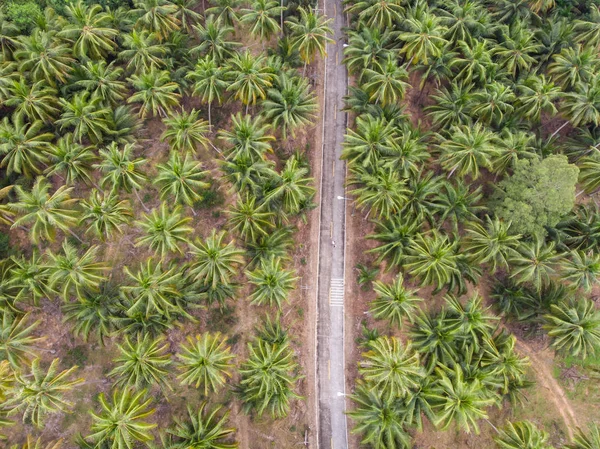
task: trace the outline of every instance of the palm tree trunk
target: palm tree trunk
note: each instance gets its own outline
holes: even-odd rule
[[[70,229],[68,228],[66,229],[69,234],[81,243],[83,244],[84,243],[82,239]]]
[[[303,72],[302,76],[304,79],[305,75],[307,66],[307,62],[306,60],[304,61]]]
[[[150,211],[143,201],[139,195],[139,192],[136,190],[138,189],[133,189],[136,196],[138,200],[146,212],[150,212]]]
[[[281,10],[280,13],[280,23],[281,35],[283,38],[283,0],[281,0],[280,3]]]
[[[548,141],[552,140],[553,137],[557,134],[568,124],[569,124],[569,121],[567,121],[562,125],[549,137]]]
[[[245,114],[248,115],[249,106],[249,102],[248,104],[247,102],[245,110]]]
[[[212,131],[211,113],[211,106],[212,102],[208,102],[208,116],[209,126]]]

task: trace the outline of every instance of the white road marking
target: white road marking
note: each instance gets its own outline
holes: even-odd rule
[[[332,278],[331,281],[330,287],[329,302],[330,306],[343,307],[344,303],[344,279],[336,278]]]

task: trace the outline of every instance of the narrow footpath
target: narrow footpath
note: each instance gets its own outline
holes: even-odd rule
[[[342,63],[345,38],[342,29],[346,24],[341,0],[324,0],[325,16],[335,19],[332,24],[335,42],[328,45],[325,69],[323,141],[321,180],[319,259],[317,297],[318,301],[317,346],[317,381],[319,422],[318,445],[319,449],[344,449],[348,447],[346,414],[344,340],[345,230],[346,193],[344,188],[346,169],[345,164],[340,159],[343,139],[347,122],[347,114],[341,111],[344,103],[343,98],[347,92],[348,80],[346,68]]]

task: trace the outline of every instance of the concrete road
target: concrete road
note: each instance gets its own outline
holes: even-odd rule
[[[335,42],[328,45],[325,78],[324,121],[321,205],[321,220],[319,249],[318,302],[317,373],[319,398],[319,432],[318,445],[320,449],[344,449],[348,447],[347,434],[345,385],[344,336],[344,293],[345,259],[345,164],[340,159],[342,142],[346,127],[346,114],[340,111],[344,106],[343,99],[347,92],[348,79],[346,69],[342,63],[344,38],[342,28],[345,24],[345,17],[341,0],[324,0],[326,16],[334,19],[333,25]]]

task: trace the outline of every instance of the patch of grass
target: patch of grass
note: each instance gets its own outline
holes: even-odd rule
[[[64,364],[68,366],[76,365],[80,367],[84,367],[88,359],[88,346],[84,345],[78,345],[73,348],[68,350],[65,357],[63,359]]]
[[[9,235],[4,233],[0,232],[0,258],[5,258],[10,254],[11,248],[9,241]]]
[[[300,308],[297,308],[297,313],[300,318],[303,318],[304,316],[304,309],[302,307],[298,307]]]
[[[202,209],[210,209],[217,206],[224,204],[224,198],[220,191],[219,191],[213,186],[208,190],[204,192],[202,199],[195,204],[195,208]]]
[[[241,338],[241,334],[237,333],[227,339],[226,342],[228,345],[233,346],[239,342]]]
[[[214,308],[209,310],[209,314],[207,328],[212,332],[216,332],[218,331],[223,333],[225,329],[233,327],[238,322],[238,318],[235,314],[235,309],[231,307],[227,306],[222,308]]]

